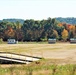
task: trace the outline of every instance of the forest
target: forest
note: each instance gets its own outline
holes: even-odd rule
[[[59,41],[65,41],[65,42],[70,40],[70,38],[76,38],[76,24],[73,24],[76,22],[74,19],[75,22],[73,22],[74,17],[72,20],[69,20],[69,24],[67,21],[62,21],[62,22],[60,21],[62,18],[59,20],[56,19],[58,18],[50,18],[49,16],[49,18],[45,20],[46,19],[40,20],[29,19],[23,20],[19,20],[21,19],[15,20],[13,22],[13,19],[9,20],[10,19],[5,19],[1,21],[0,22],[0,39],[4,40],[2,41],[7,41],[7,39],[11,39],[9,38],[15,39],[19,41],[46,41],[50,38],[55,38]],[[68,20],[67,18],[66,20]]]

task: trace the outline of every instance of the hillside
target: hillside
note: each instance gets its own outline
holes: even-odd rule
[[[61,22],[65,22],[69,24],[76,24],[76,18],[72,17],[65,18],[59,17],[55,19]]]
[[[3,21],[15,22],[19,21],[22,25],[24,22],[24,20],[22,19],[2,19],[4,20],[0,20],[0,22]]]
[[[64,22],[70,24],[76,24],[76,18],[72,17],[62,18],[63,17],[58,17],[55,19],[61,22]],[[15,22],[18,21],[22,24],[24,23],[24,19],[13,19],[9,18],[11,19],[6,19],[0,20],[0,22],[3,21]]]

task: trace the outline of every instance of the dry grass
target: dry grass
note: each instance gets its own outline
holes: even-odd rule
[[[0,44],[0,51],[9,51],[7,52],[11,51],[20,52],[18,51],[23,52],[29,51],[27,52],[34,51],[40,51],[53,50],[63,50],[67,49],[65,50],[71,49],[69,50],[76,49],[76,44],[72,44],[62,43],[58,43],[56,44]]]
[[[76,44],[63,43],[49,44],[45,43],[47,44],[43,43],[43,44],[36,43],[27,43],[23,44],[0,44],[0,52],[11,52],[15,53],[24,54],[38,56],[44,57],[46,59],[43,59],[37,62],[34,62],[28,65],[23,64],[22,66],[22,64],[18,65],[17,64],[15,65],[0,65],[0,75],[76,75]]]
[[[23,44],[0,44],[0,52],[10,52],[22,54],[27,55],[37,56],[46,58],[57,59],[61,59],[70,60],[68,61],[72,60],[75,64],[76,60],[76,44],[65,43],[61,43],[51,44],[45,43],[41,44],[37,43],[27,43]]]
[[[71,64],[63,65],[59,65],[55,62],[59,60],[54,60],[48,59],[44,60],[46,59],[41,59],[43,60],[38,61],[39,63],[34,62],[28,65],[23,64],[21,65],[22,64],[18,65],[13,65],[9,66],[5,65],[0,65],[0,74],[3,75],[76,75],[76,64]]]

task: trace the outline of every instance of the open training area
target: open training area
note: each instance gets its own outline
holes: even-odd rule
[[[64,43],[49,44],[45,43],[47,44],[42,44],[34,43],[36,44],[32,43],[34,44],[28,43],[26,44],[0,44],[0,60],[7,60],[11,61],[12,59],[12,62],[17,62],[17,61],[21,63],[21,62],[24,63],[28,63],[28,61],[31,62],[32,61],[36,61],[40,59],[40,58],[49,59],[53,60],[54,59],[59,61],[59,64],[68,64],[73,63],[71,64],[76,64],[76,44]]]

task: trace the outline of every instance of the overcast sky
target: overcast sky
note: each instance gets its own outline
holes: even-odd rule
[[[46,19],[49,17],[53,18],[56,17],[76,17],[76,0],[0,0],[0,20],[8,18],[12,18],[23,19],[33,19],[37,20]]]

